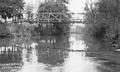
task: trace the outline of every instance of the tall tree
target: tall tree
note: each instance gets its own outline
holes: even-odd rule
[[[21,11],[23,8],[23,4],[24,6],[23,0],[0,0],[0,15],[1,15],[4,20],[5,18],[5,23],[7,18],[13,18],[11,17],[16,16],[20,18],[22,14],[21,15]]]
[[[120,21],[120,1],[118,0],[99,0],[98,2],[93,5],[95,5],[97,6],[93,6],[92,11],[86,4],[86,11],[87,11],[85,16],[86,28],[88,28],[88,34],[91,33],[92,33],[92,37],[93,36],[100,40],[104,41],[106,45],[111,46],[116,45],[116,47],[119,47],[120,45],[119,46],[120,40],[120,23],[119,25]],[[93,30],[90,30],[91,29]]]
[[[67,0],[59,0],[53,1],[55,0],[49,0],[49,1],[44,3],[39,6],[38,11],[38,16],[37,14],[38,18],[38,21],[40,19],[42,15],[40,14],[42,13],[46,13],[44,12],[51,13],[63,13],[67,15],[68,16],[70,15],[66,12],[68,12],[68,9],[65,3],[67,3],[65,1]],[[69,23],[67,21],[63,20],[62,23],[59,23],[47,24],[47,27],[51,25],[52,30],[56,33],[60,34],[63,33],[67,33],[68,32],[70,28],[69,27]],[[50,16],[51,19],[53,17],[51,16]],[[54,15],[58,16],[55,14],[54,14]],[[48,18],[49,18],[49,17],[45,17]]]

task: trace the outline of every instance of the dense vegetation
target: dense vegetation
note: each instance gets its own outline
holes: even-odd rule
[[[70,30],[69,31],[70,27],[70,26],[68,22],[64,21],[60,22],[62,23],[57,22],[53,23],[46,23],[42,24],[44,23],[40,23],[38,28],[35,29],[37,30],[35,31],[40,32],[41,35],[50,34],[54,35],[63,34],[68,34]],[[49,1],[42,4],[41,3],[38,9],[38,12],[37,17],[38,15],[37,19],[39,20],[40,16],[39,18],[41,12],[45,12],[43,13],[50,12],[54,12],[52,13],[56,12],[59,13],[63,12],[67,13],[68,9],[67,8],[66,3],[69,3],[67,1],[63,0],[64,1],[58,0],[56,1]]]
[[[120,23],[119,25],[120,21],[120,4],[119,0],[99,0],[95,3],[86,3],[85,12],[86,10],[85,18],[85,22],[86,26],[85,31],[86,29],[86,34],[88,34],[88,36],[103,43],[107,48],[109,50],[113,50],[120,47]]]
[[[13,37],[13,33],[12,35],[11,30],[15,29],[14,28],[13,26],[11,29],[11,24],[7,23],[7,19],[12,19],[13,22],[14,20],[14,22],[18,20],[19,21],[22,17],[23,16],[22,11],[24,7],[24,1],[22,0],[0,0],[0,18],[1,16],[0,23],[0,37]],[[15,23],[11,23],[14,24],[12,26],[16,24]],[[4,19],[4,21],[1,20]]]
[[[3,19],[5,19],[5,23],[7,18],[12,18],[16,19],[17,18],[21,18],[22,17],[22,13],[21,12],[24,6],[23,0],[0,0],[0,14]]]

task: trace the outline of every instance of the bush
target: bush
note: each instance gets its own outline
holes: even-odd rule
[[[30,25],[29,23],[25,23],[19,24],[12,23],[8,25],[8,26],[10,33],[16,37],[31,37],[31,31],[35,30],[34,29],[34,26]]]

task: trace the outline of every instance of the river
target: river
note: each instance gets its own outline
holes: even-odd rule
[[[103,51],[91,51],[96,48],[94,48],[87,46],[85,41],[82,39],[81,34],[71,34],[68,36],[44,36],[36,38],[32,38],[8,39],[0,39],[0,72],[120,72],[120,52]],[[91,45],[93,45],[92,43],[91,41]]]

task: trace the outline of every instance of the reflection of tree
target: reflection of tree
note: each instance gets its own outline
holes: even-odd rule
[[[60,65],[61,64],[64,62],[64,58],[66,55],[67,54],[63,51],[52,49],[47,49],[47,51],[41,51],[37,52],[39,53],[38,59],[39,57],[38,62],[42,62],[46,64],[56,65]]]
[[[0,49],[0,64],[4,64],[8,65],[6,64],[14,65],[12,64],[17,65],[18,64],[22,65],[21,61],[22,63],[22,56],[21,58],[22,54],[21,56],[22,51],[21,53],[21,48],[13,46],[7,46],[9,47],[5,46],[2,46]]]
[[[51,39],[49,39],[44,41],[45,43],[40,44],[42,43],[38,43],[38,61],[41,62],[45,63],[46,64],[56,65],[60,65],[64,62],[64,58],[68,55],[67,54],[63,49],[65,49],[69,47],[69,39],[68,41],[69,37],[64,36],[61,36],[57,37],[53,37],[51,40],[51,42],[49,42],[47,41]],[[54,39],[55,41],[54,43],[53,41]],[[60,49],[61,47],[62,49],[63,50]],[[49,43],[46,43],[47,42]]]
[[[69,48],[69,37],[67,36],[56,36],[56,42],[53,46],[53,48],[63,48],[64,49]]]

